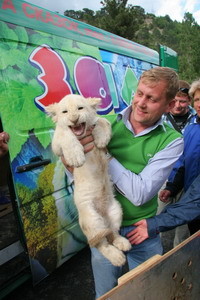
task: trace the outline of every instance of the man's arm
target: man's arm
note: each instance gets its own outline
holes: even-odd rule
[[[182,189],[184,187],[185,169],[185,150],[187,153],[186,149],[189,148],[190,142],[191,141],[190,136],[190,128],[193,128],[189,126],[185,129],[183,136],[184,140],[184,151],[174,166],[171,173],[170,174],[165,189],[166,190],[170,191],[171,196],[173,197],[177,195]]]
[[[169,144],[166,148],[159,152],[152,158],[150,159],[148,164],[140,174],[136,174],[125,168],[114,158],[109,160],[109,173],[115,188],[135,205],[139,206],[145,203],[154,197],[158,192],[168,177],[171,171],[174,164],[178,159],[182,153],[183,149],[183,138],[178,138]],[[93,139],[90,131],[88,134],[88,136],[81,140],[81,144],[85,147],[85,154],[91,150],[86,149],[90,137],[90,144]]]
[[[172,180],[170,176],[167,183],[166,184],[166,188],[164,189],[170,191],[172,197],[176,196],[183,188],[184,186],[185,168],[184,166],[180,166],[176,171],[176,172],[173,179]],[[174,169],[173,170],[174,172]]]
[[[163,150],[159,152],[151,159],[150,159],[148,164],[140,174],[136,174],[124,168],[116,159],[112,159],[109,163],[109,171],[112,180],[117,190],[121,193],[135,205],[137,206],[141,205],[145,203],[154,197],[158,192],[161,187],[168,177],[171,171],[174,164],[178,159],[182,153],[183,149],[183,138],[178,138],[167,147]]]
[[[179,168],[174,167],[166,183],[166,187],[162,190],[161,190],[159,194],[159,198],[161,201],[166,203],[170,201],[170,197],[174,197],[183,189],[184,185],[185,168],[184,166],[180,166]],[[177,163],[175,164],[176,166],[178,162],[179,164],[180,158]],[[172,172],[175,175],[173,176],[172,177]]]
[[[132,244],[138,244],[140,243],[149,237],[155,237],[159,232],[163,232],[184,224],[196,219],[200,219],[200,174],[191,185],[185,194],[181,198],[177,203],[169,205],[163,210],[160,214],[148,219],[144,220],[144,219],[134,224],[137,227],[127,235]]]

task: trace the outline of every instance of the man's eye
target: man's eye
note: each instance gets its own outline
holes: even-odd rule
[[[62,113],[67,113],[68,111],[67,110],[63,110]]]
[[[78,110],[82,110],[84,108],[82,107],[78,107]]]

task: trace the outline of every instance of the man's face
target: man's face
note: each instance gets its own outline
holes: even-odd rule
[[[166,81],[161,81],[157,83],[151,83],[147,82],[142,79],[139,83],[134,99],[132,103],[132,113],[131,120],[138,123],[145,128],[149,127],[156,123],[159,120],[163,113],[168,113],[174,105],[174,100],[167,102],[166,97]]]
[[[175,102],[175,103],[174,107],[170,110],[170,113],[175,116],[181,116],[185,115],[188,111],[189,109],[188,107],[190,103],[190,100],[187,94],[184,95],[178,96],[176,94],[175,100],[174,98]]]
[[[200,90],[197,90],[194,95],[194,108],[196,111],[199,118],[200,116]]]

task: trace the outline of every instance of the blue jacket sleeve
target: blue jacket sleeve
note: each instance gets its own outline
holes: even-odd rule
[[[184,139],[184,151],[175,164],[169,176],[165,189],[170,191],[172,197],[176,196],[184,187],[185,177],[185,152],[186,148],[185,147],[187,143],[189,134],[190,134],[190,130],[187,128],[191,127],[189,125],[185,130],[183,135]]]
[[[200,219],[200,173],[187,191],[177,203],[169,205],[158,215],[151,218],[147,219],[148,231],[149,237],[153,237],[160,232],[166,231],[189,222],[196,219]]]

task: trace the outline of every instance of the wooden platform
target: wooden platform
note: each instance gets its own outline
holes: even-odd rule
[[[199,231],[190,237],[175,248],[174,248],[162,256],[157,255],[148,260],[144,263],[119,278],[118,282],[118,286],[113,289],[98,299],[99,300],[175,300],[195,300],[200,299],[200,231]]]

